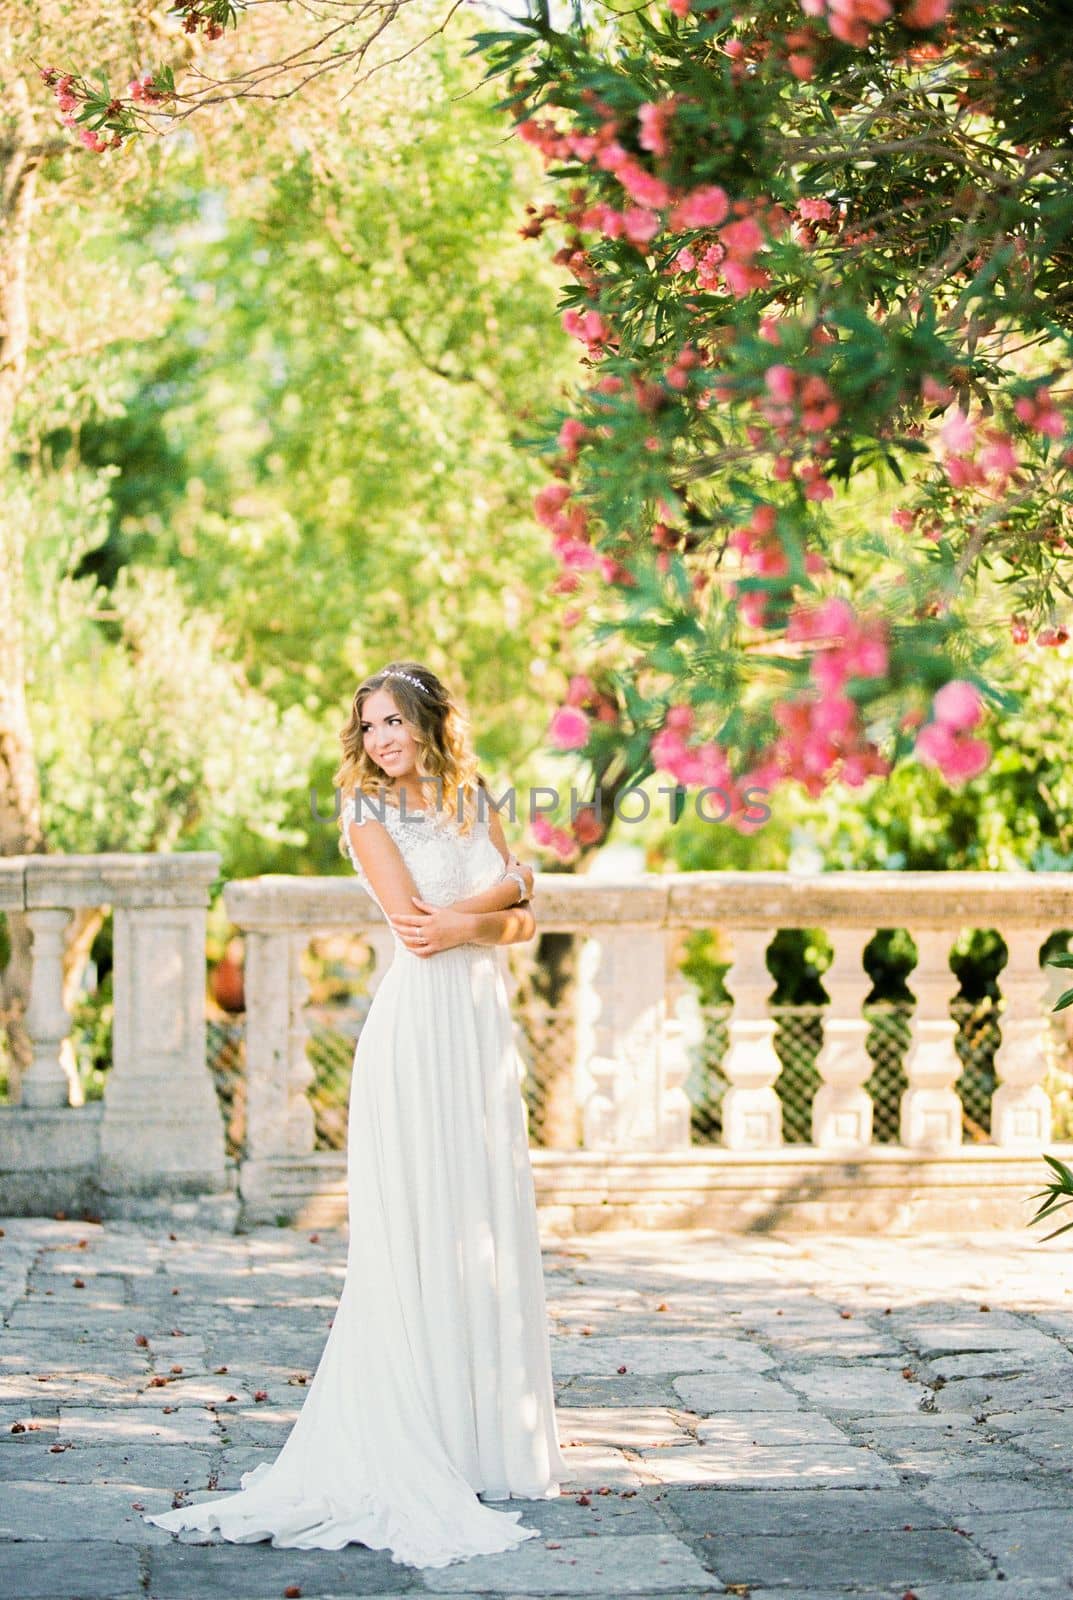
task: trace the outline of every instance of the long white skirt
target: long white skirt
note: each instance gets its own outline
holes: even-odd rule
[[[218,1530],[230,1542],[269,1540],[277,1547],[337,1549],[351,1542],[391,1551],[393,1562],[428,1568],[510,1548],[540,1532],[520,1525],[522,1512],[495,1511],[476,1498],[554,1498],[566,1469],[557,1439],[535,1196],[507,992],[495,947],[464,945],[421,960],[397,941],[396,955],[372,1002],[355,1051],[348,1120],[349,1242],[345,1283],[327,1341],[296,1422],[276,1459],[242,1474],[238,1491],[143,1519],[166,1529]]]

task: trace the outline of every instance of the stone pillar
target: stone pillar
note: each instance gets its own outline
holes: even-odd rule
[[[1049,1039],[1049,1019],[1042,1006],[1048,986],[1048,975],[1039,965],[1040,936],[1037,929],[1011,929],[1003,933],[1009,955],[1001,979],[1004,1007],[1000,1021],[1001,1041],[995,1057],[995,1071],[1000,1082],[991,1102],[991,1141],[1000,1146],[1039,1150],[1051,1138],[1052,1116],[1051,1102],[1042,1084],[1047,1070]]]
[[[605,928],[585,942],[578,964],[578,1066],[582,1087],[582,1135],[584,1149],[663,1149],[663,1084],[661,1054],[665,1017],[664,936],[661,930]]]
[[[246,937],[246,1002],[247,1130],[242,1190],[248,1190],[248,1164],[280,1157],[308,1155],[314,1148],[315,1126],[313,1111],[306,1092],[315,1075],[306,1053],[308,1030],[304,1012],[309,990],[300,964],[308,942],[308,933],[276,928],[269,931],[250,927]]]
[[[957,1025],[949,1013],[949,1002],[958,985],[948,963],[953,934],[949,931],[910,928],[919,956],[910,981],[917,1002],[913,1017],[911,1042],[905,1065],[909,1085],[902,1097],[900,1109],[900,1142],[906,1148],[945,1153],[956,1151],[962,1144],[962,1105],[954,1086],[963,1069],[955,1047]]]
[[[692,1144],[692,1105],[685,1088],[695,1056],[705,1034],[705,1021],[695,986],[682,975],[680,964],[684,935],[681,929],[665,934],[665,1013],[661,1042],[660,1150],[689,1149]]]
[[[114,988],[113,1061],[106,1081],[101,1127],[101,1178],[105,1191],[121,1194],[222,1191],[226,1182],[223,1120],[206,1057],[205,996],[206,972],[206,906],[209,887],[219,871],[219,857],[210,853],[178,853],[149,858],[99,857],[103,869],[111,863],[109,894],[113,908]],[[138,861],[139,871],[113,864]]]
[[[773,931],[739,930],[733,932],[733,963],[725,979],[734,1004],[729,1020],[729,1047],[721,1068],[730,1084],[723,1101],[722,1144],[735,1150],[760,1150],[778,1148],[782,1143],[781,1105],[773,1085],[782,1068],[774,1047],[775,1022],[768,1013],[768,998],[772,983],[765,959]]]
[[[812,1136],[815,1146],[826,1149],[854,1149],[870,1145],[872,1137],[873,1103],[863,1085],[871,1075],[873,1065],[864,1047],[870,1026],[863,1016],[863,1005],[872,984],[862,965],[863,951],[873,935],[869,929],[837,928],[830,933],[835,955],[823,981],[831,1002],[824,1018],[824,1040],[816,1065],[822,1081],[812,1106]]]
[[[32,1060],[22,1082],[20,1104],[28,1108],[62,1107],[70,1103],[70,1086],[61,1058],[61,1050],[69,1031],[69,1018],[62,999],[62,970],[64,947],[64,932],[73,915],[70,909],[36,909],[25,913],[32,935],[32,985],[24,1021],[33,1051]]]

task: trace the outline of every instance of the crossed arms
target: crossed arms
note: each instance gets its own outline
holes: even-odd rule
[[[537,926],[528,899],[516,905],[518,885],[510,878],[446,907],[434,907],[421,900],[406,863],[387,829],[373,817],[361,824],[351,822],[347,829],[355,853],[393,927],[413,954],[425,957],[464,943],[496,945],[525,941],[533,937]],[[530,895],[533,887],[533,871],[512,857],[497,812],[489,813],[489,832],[506,865],[517,867],[523,873]]]

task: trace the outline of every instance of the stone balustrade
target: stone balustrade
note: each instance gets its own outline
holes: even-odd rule
[[[0,1106],[0,1208],[11,1212],[83,1207],[119,1210],[123,1200],[162,1195],[202,1195],[226,1190],[224,1139],[218,1103],[206,1062],[205,1022],[206,918],[209,890],[219,873],[220,857],[212,852],[166,854],[35,855],[0,859],[0,910],[24,917],[32,935],[32,982],[25,1023],[34,1051],[16,1104]],[[62,999],[64,933],[76,909],[110,907],[113,914],[113,1054],[102,1103],[73,1106],[61,1051],[71,1026]]]
[[[1073,878],[1060,874],[835,873],[806,877],[777,873],[692,873],[642,876],[622,883],[552,874],[538,876],[536,907],[540,929],[581,936],[576,1015],[576,1081],[582,1133],[581,1152],[534,1151],[534,1163],[550,1202],[559,1176],[572,1171],[595,1206],[608,1206],[616,1159],[627,1183],[643,1183],[644,1170],[682,1171],[697,1156],[768,1175],[781,1164],[799,1181],[802,1161],[848,1171],[903,1155],[918,1178],[925,1161],[937,1182],[948,1182],[950,1159],[980,1156],[962,1146],[962,1106],[954,1084],[962,1072],[949,1006],[959,987],[948,962],[952,944],[962,928],[995,928],[1009,949],[991,1131],[993,1152],[1015,1158],[1005,1169],[1009,1182],[1020,1182],[1051,1137],[1051,1104],[1042,1084],[1048,1064],[1049,1006],[1056,991],[1038,956],[1051,931],[1073,925]],[[247,933],[249,1128],[241,1191],[254,1210],[284,1209],[341,1170],[335,1152],[315,1152],[308,1106],[301,951],[315,930],[367,929],[381,963],[393,944],[376,906],[355,881],[267,877],[226,886],[228,916]],[[824,981],[829,996],[812,1117],[812,1147],[784,1148],[776,1080],[781,1070],[769,1000],[774,985],[764,958],[777,929],[826,929],[835,955]],[[879,928],[905,928],[914,939],[919,961],[908,981],[916,999],[901,1110],[899,1150],[874,1146],[863,1003],[871,985],[862,962],[864,947]],[[692,1151],[686,1080],[702,1025],[695,999],[672,959],[681,931],[715,926],[729,938],[733,960],[725,982],[733,1000],[723,1072],[729,1084],[723,1103],[723,1150]]]
[[[573,1226],[598,1226],[603,1218],[717,1222],[728,1214],[757,1227],[779,1212],[780,1195],[827,1193],[830,1217],[865,1206],[883,1187],[902,1196],[872,1214],[913,1219],[906,1195],[927,1185],[1005,1187],[1023,1203],[1027,1183],[1039,1187],[1041,1149],[1055,1150],[1046,1077],[1051,1006],[1064,977],[1040,967],[1040,948],[1053,931],[1073,926],[1073,877],[1062,874],[882,873],[689,873],[607,879],[541,874],[535,903],[540,928],[580,937],[573,1068],[582,1144],[576,1151],[533,1150],[541,1205]],[[17,1140],[46,1138],[49,1119],[82,1117],[96,1109],[68,1107],[58,1049],[67,1029],[58,987],[63,930],[74,906],[108,904],[115,909],[115,1052],[94,1146],[80,1147],[105,1193],[220,1187],[224,1174],[222,1135],[204,1051],[204,899],[219,865],[215,855],[36,857],[0,863],[0,903],[27,915],[34,932],[34,984],[28,1021],[35,1051],[20,1105],[0,1108],[0,1178],[10,1190]],[[345,1161],[339,1152],[315,1150],[303,955],[313,935],[339,930],[363,933],[374,950],[373,991],[394,948],[391,931],[357,879],[267,876],[226,885],[225,910],[245,937],[247,1120],[239,1181],[244,1210],[252,1220],[286,1215],[345,1214]],[[833,945],[809,1147],[784,1143],[767,949],[776,931],[788,928],[824,929]],[[965,928],[996,929],[1008,947],[989,1146],[963,1146],[950,951]],[[863,951],[880,928],[905,928],[919,953],[909,984],[915,1000],[897,1147],[873,1143]],[[730,997],[721,1147],[693,1147],[687,1081],[704,1025],[694,993],[679,971],[676,953],[685,930],[716,927],[730,944]]]

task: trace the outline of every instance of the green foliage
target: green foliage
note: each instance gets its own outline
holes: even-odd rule
[[[591,367],[569,407],[548,418],[545,456],[568,493],[546,512],[576,598],[632,667],[642,696],[617,725],[594,725],[583,758],[598,770],[624,749],[631,771],[673,704],[696,712],[695,734],[732,756],[743,781],[759,771],[799,782],[814,796],[831,782],[905,763],[942,687],[953,678],[981,690],[1001,718],[1013,716],[1001,651],[1007,625],[1057,636],[1069,594],[1071,424],[1064,391],[1049,392],[1067,366],[1073,331],[1065,285],[1073,252],[1070,148],[1048,92],[1071,73],[1068,29],[1056,31],[1055,8],[973,4],[932,30],[899,5],[884,24],[848,23],[842,7],[813,21],[795,0],[722,0],[686,14],[655,3],[621,13],[584,12],[559,29],[537,5],[512,29],[485,30],[475,40],[505,112],[546,158],[550,207],[574,281],[562,295]],[[986,763],[987,747],[964,739],[936,757],[947,790]],[[890,499],[871,529],[859,525],[860,488],[877,485]],[[849,602],[839,625],[806,630],[828,596]],[[857,629],[874,647],[869,661],[843,673]],[[947,828],[926,814],[914,850],[930,849]],[[568,451],[557,434],[565,416],[577,431]],[[909,781],[930,795],[937,787],[920,771]],[[769,528],[752,525],[757,510],[773,513]]]
[[[555,659],[561,631],[547,587],[554,568],[529,510],[540,467],[517,446],[527,418],[546,408],[574,364],[566,338],[549,337],[556,277],[517,236],[519,165],[531,174],[529,154],[500,140],[498,121],[451,38],[424,52],[417,94],[406,80],[321,121],[307,108],[260,139],[240,126],[228,139],[187,137],[139,151],[135,167],[151,177],[102,194],[99,169],[87,163],[68,184],[67,219],[46,226],[39,245],[41,362],[30,376],[21,418],[24,453],[6,481],[10,507],[26,526],[35,732],[49,839],[67,849],[222,848],[225,875],[262,870],[341,871],[329,778],[338,760],[338,736],[356,680],[395,653],[422,658],[465,693],[478,730],[481,763],[500,783],[537,781],[546,691],[530,663]],[[54,309],[72,301],[80,307],[70,328]],[[80,230],[77,254],[66,243],[72,222]],[[325,822],[312,821],[311,790]]]
[[[1054,1213],[1073,1201],[1073,1172],[1068,1165],[1055,1156],[1044,1153],[1043,1158],[1055,1175],[1054,1179],[1031,1198],[1042,1198],[1043,1202],[1030,1220],[1030,1225],[1048,1218],[1053,1218]],[[1070,1230],[1073,1226],[1072,1220],[1043,1237],[1045,1242]]]

